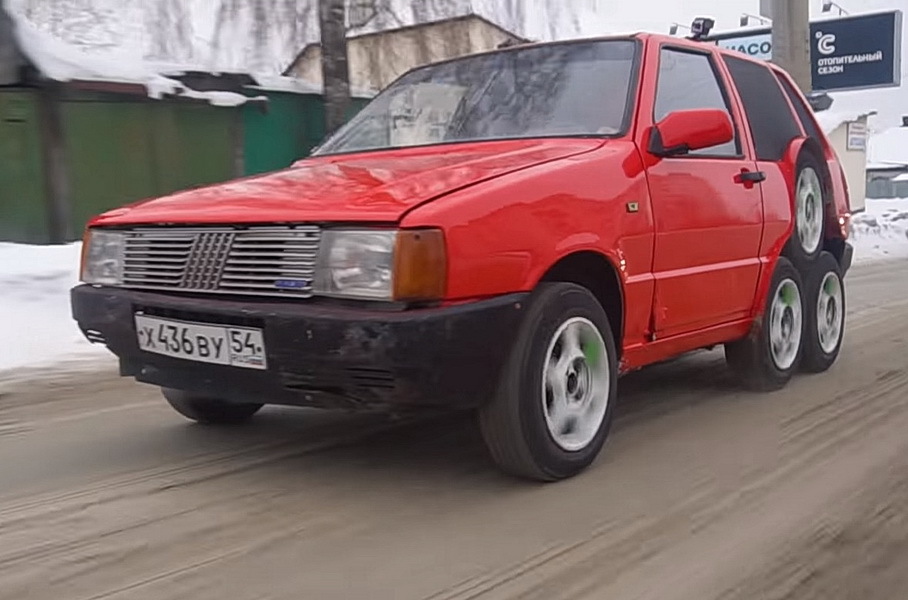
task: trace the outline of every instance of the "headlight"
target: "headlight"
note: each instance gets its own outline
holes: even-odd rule
[[[81,275],[81,280],[87,284],[106,285],[119,285],[122,280],[125,235],[119,232],[107,231],[96,229],[87,231],[83,244]]]
[[[397,231],[334,230],[328,229],[323,232],[321,242],[314,286],[314,292],[323,295],[367,299],[388,300],[392,299],[393,287],[392,273]]]
[[[313,292],[320,295],[347,298],[393,301],[435,300],[444,297],[447,265],[443,233],[436,229],[404,230],[325,229],[322,236]]]

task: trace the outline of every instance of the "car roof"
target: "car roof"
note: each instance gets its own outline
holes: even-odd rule
[[[534,41],[520,43],[505,47],[487,50],[441,60],[411,68],[404,74],[443,64],[483,55],[513,52],[530,47],[536,47],[587,43],[601,41],[637,41],[641,43],[662,43],[684,48],[715,53],[724,56],[730,56],[767,67],[774,71],[785,73],[781,68],[767,61],[753,58],[731,49],[724,48],[715,43],[708,40],[696,40],[664,34],[645,32],[595,36],[542,42]]]

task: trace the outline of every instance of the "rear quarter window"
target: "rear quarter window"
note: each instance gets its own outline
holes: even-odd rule
[[[822,138],[815,121],[812,116],[812,110],[806,106],[804,101],[792,84],[785,78],[775,73],[773,73],[793,106],[804,130],[808,136],[818,140]]]
[[[791,141],[802,135],[799,125],[773,72],[767,67],[755,62],[723,54],[723,59],[728,68],[735,86],[742,101],[752,135],[758,160],[773,161],[781,161]]]

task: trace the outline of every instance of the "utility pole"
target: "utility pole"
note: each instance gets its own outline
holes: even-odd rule
[[[760,0],[759,11],[760,16],[771,20],[773,17],[773,6],[774,0]]]
[[[812,78],[810,57],[809,6],[808,0],[772,0],[772,61],[787,71],[804,94],[810,92],[812,87]]]
[[[346,11],[345,0],[319,0],[318,7],[320,29],[322,78],[324,93],[326,134],[330,134],[344,124],[350,99],[350,92],[346,28]]]

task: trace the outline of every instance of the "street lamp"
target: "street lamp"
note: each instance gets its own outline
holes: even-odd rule
[[[747,13],[742,13],[740,19],[740,27],[746,27],[749,25],[750,19],[754,19],[759,20],[762,25],[772,24],[772,20],[768,18],[760,16]]]
[[[822,12],[826,13],[831,11],[835,7],[838,11],[839,16],[850,14],[836,2],[832,0],[824,0],[822,7]]]
[[[691,28],[685,25],[684,25],[677,23],[672,23],[669,29],[669,30],[670,35],[676,35],[679,29],[679,28],[683,28],[689,31]]]

